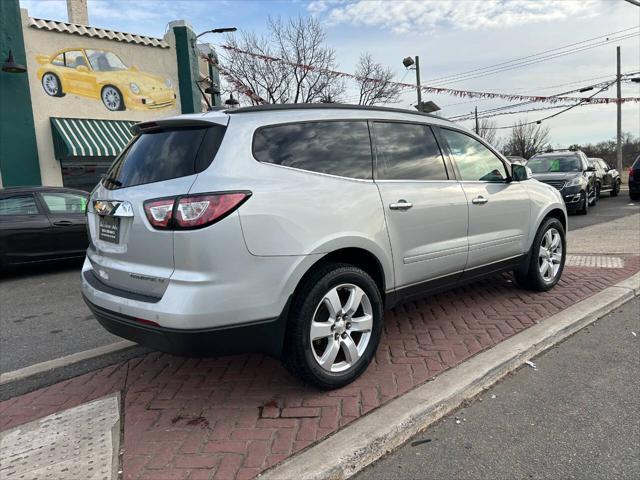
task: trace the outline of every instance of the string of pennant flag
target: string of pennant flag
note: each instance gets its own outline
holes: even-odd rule
[[[554,96],[526,95],[476,91],[427,86],[421,86],[421,90],[426,93],[441,94],[464,98],[499,99],[514,101],[529,101],[547,103],[555,103],[567,101],[581,101],[593,104],[640,103],[640,97],[624,97],[619,99],[607,97],[594,98],[590,97]],[[319,68],[312,65],[299,64],[287,61],[283,59],[240,49],[227,44],[221,44],[223,49],[256,58],[266,62],[280,62],[304,70],[317,72],[336,77],[387,83],[397,85],[404,88],[415,88],[416,86],[408,83],[389,81],[366,77],[360,77],[354,74],[328,69]],[[255,100],[263,102],[265,101],[258,97],[254,93],[226,70],[220,69],[223,76],[243,92]]]

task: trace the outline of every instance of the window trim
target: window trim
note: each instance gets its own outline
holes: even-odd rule
[[[394,119],[369,119],[368,121],[371,141],[372,145],[373,161],[373,178],[376,183],[414,183],[418,182],[423,183],[430,183],[455,182],[456,178],[447,156],[444,151],[433,125],[428,123],[413,120],[409,121]],[[447,178],[439,180],[421,179],[384,179],[378,177],[378,140],[373,127],[373,123],[397,123],[417,125],[427,127],[433,135],[441,155]]]
[[[33,198],[35,204],[38,211],[38,213],[30,214],[26,213],[20,214],[0,215],[0,218],[19,217],[34,217],[40,215],[45,215],[45,209],[37,195],[33,192],[19,192],[14,193],[10,193],[0,196],[0,201],[9,199],[15,197],[25,197],[29,196]]]
[[[442,142],[454,168],[458,182],[465,183],[499,184],[506,184],[521,181],[513,179],[510,166],[511,164],[498,152],[481,138],[463,130],[446,126],[438,126],[438,134],[441,135]],[[500,181],[474,180],[464,180],[459,169],[456,161],[446,140],[442,135],[441,130],[448,130],[468,136],[482,145],[495,155],[502,163],[507,174],[507,179]]]
[[[374,182],[375,163],[372,134],[368,119],[315,119],[285,122],[261,125],[253,131],[251,143],[251,157],[259,164],[302,172],[331,177],[361,182]],[[304,124],[309,123],[328,123],[331,122],[358,122],[363,123],[367,126],[369,141],[371,164],[371,177],[363,179],[338,175],[329,173],[320,172],[284,165],[260,161],[255,154],[255,138],[257,133],[263,129],[273,127]]]

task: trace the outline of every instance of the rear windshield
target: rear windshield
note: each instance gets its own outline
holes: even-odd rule
[[[573,172],[582,171],[580,159],[574,156],[545,156],[543,157],[533,157],[527,162],[526,166],[530,168],[533,173]]]
[[[211,127],[205,126],[158,129],[144,132],[137,136],[129,146],[114,163],[107,173],[103,183],[106,188],[115,189],[157,182],[199,173],[210,165],[223,139],[225,127],[216,125]]]

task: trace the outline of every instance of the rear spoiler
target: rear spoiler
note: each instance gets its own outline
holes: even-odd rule
[[[43,65],[50,62],[50,56],[46,55],[37,55],[36,58],[37,62],[42,65]]]
[[[205,118],[195,118],[192,116],[186,117],[176,117],[151,121],[134,124],[131,128],[132,133],[136,135],[144,131],[149,131],[161,128],[200,126],[213,126],[217,125],[226,126],[229,121],[228,115],[224,114],[213,115],[209,114]]]

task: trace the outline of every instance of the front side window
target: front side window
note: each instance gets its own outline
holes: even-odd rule
[[[547,156],[533,157],[526,163],[533,173],[545,173],[568,172],[577,172],[582,171],[582,165],[581,160],[576,156],[564,155],[545,155]]]
[[[607,172],[610,170],[611,170],[607,163],[602,160],[599,160],[597,161],[601,168],[606,172]]]
[[[508,178],[504,164],[495,154],[482,144],[470,136],[459,132],[442,128],[441,132],[448,145],[460,172],[462,181],[476,181],[503,182]]]
[[[39,214],[37,204],[33,195],[21,195],[19,196],[14,196],[0,199],[0,216],[17,215],[35,215]]]
[[[443,157],[430,127],[425,125],[385,122],[374,122],[373,129],[376,141],[376,160],[377,178],[393,180],[444,180],[448,179]]]
[[[121,60],[118,56],[111,52],[105,51],[86,50],[87,56],[93,70],[102,72],[127,70],[128,68]]]
[[[67,67],[72,68],[76,68],[80,66],[84,66],[88,68],[87,62],[82,51],[69,51],[65,53],[65,63]]]
[[[253,146],[254,157],[261,162],[345,177],[360,179],[372,179],[372,162],[371,147],[367,123],[363,121],[323,121],[269,126],[258,129],[254,135]]]
[[[41,195],[49,211],[54,214],[83,214],[85,211],[87,202],[86,198],[80,195],[65,193],[42,193]]]

